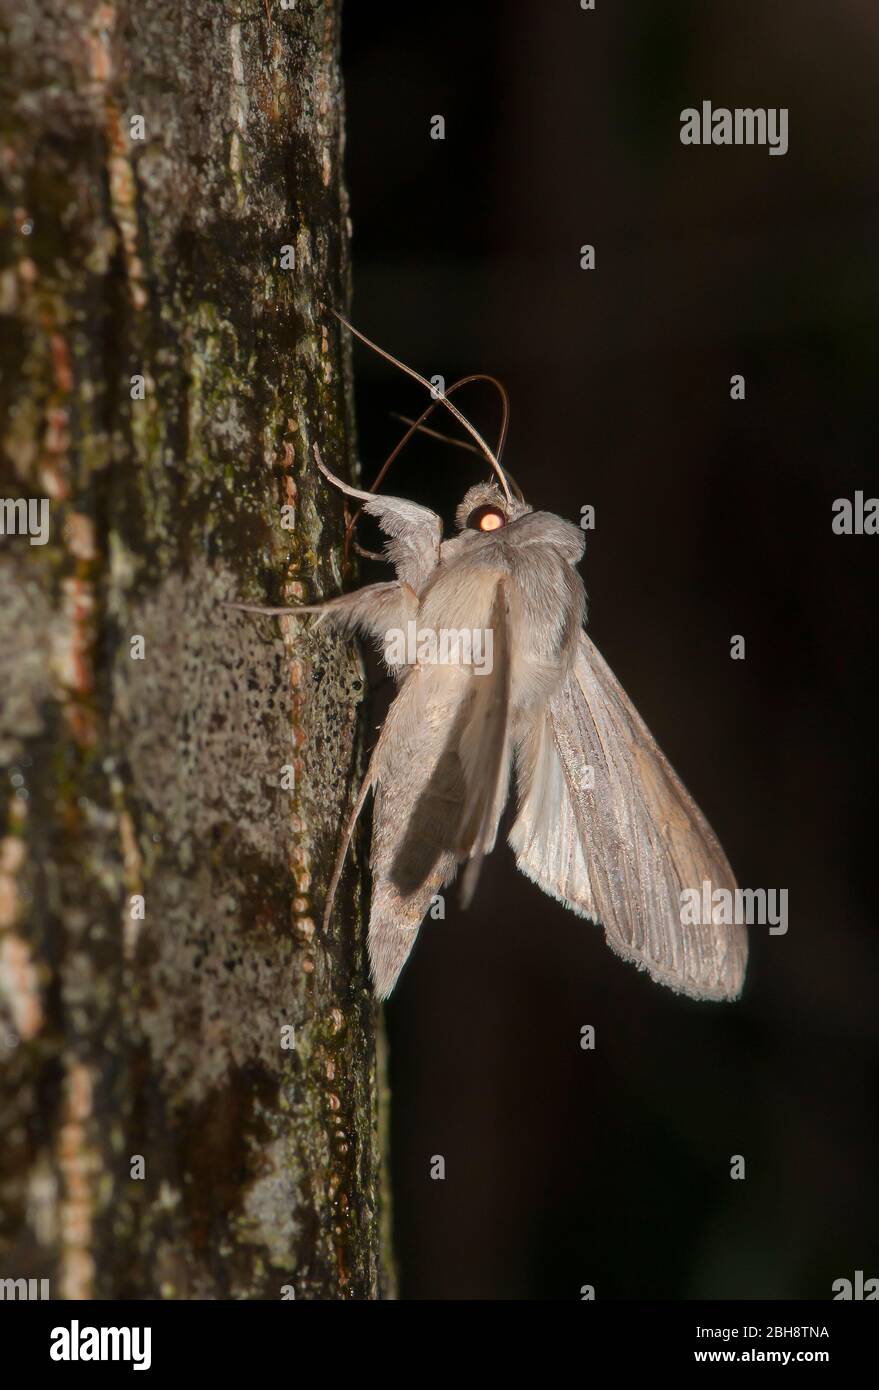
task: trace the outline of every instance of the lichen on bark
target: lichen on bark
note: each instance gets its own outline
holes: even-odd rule
[[[341,473],[353,470],[349,358],[323,306],[346,303],[349,280],[337,0],[133,3],[1,0],[0,152],[3,199],[0,497],[49,498],[51,526],[45,547],[16,534],[0,540],[0,1078],[5,1133],[0,1176],[0,1277],[50,1277],[54,1297],[377,1297],[387,1288],[381,1252],[375,1022],[362,945],[362,860],[357,850],[329,931],[320,928],[323,891],[361,761],[359,658],[349,644],[294,620],[252,618],[222,607],[232,597],[276,603],[339,590],[342,511],[312,467],[313,442]]]

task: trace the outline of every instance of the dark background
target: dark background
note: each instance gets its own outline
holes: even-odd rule
[[[875,849],[875,573],[879,539],[831,532],[833,499],[877,491],[876,443],[879,12],[865,0],[779,4],[637,0],[584,13],[575,0],[550,4],[347,5],[344,32],[356,325],[426,375],[492,371],[510,388],[514,418],[505,460],[533,505],[577,520],[585,502],[598,510],[584,562],[592,635],[719,834],[743,886],[789,889],[789,934],[754,927],[744,1000],[731,1007],[681,1000],[611,954],[599,929],[567,913],[519,874],[504,841],[487,863],[473,907],[463,914],[450,890],[445,923],[427,922],[389,1008],[396,1241],[403,1297],[575,1298],[587,1282],[600,1298],[829,1298],[834,1278],[879,1275]],[[420,389],[359,346],[356,351],[359,440],[369,480],[402,431],[389,412],[417,413]],[[789,149],[681,146],[679,111],[706,98],[716,106],[789,107]],[[422,439],[400,459],[386,486],[450,512],[482,467],[460,451]],[[489,388],[474,387],[458,402],[492,432],[498,408]],[[581,244],[596,245],[597,270],[580,271]],[[745,374],[746,401],[730,401],[731,374]],[[597,1051],[580,1050],[580,1027],[597,1027]],[[446,141],[429,139],[431,115],[445,115]],[[431,1155],[445,1155],[446,1181],[429,1179]],[[746,637],[746,660],[730,660],[731,635]],[[746,1180],[730,1180],[731,1155],[746,1157]]]

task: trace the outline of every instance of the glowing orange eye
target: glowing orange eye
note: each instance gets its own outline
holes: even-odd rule
[[[499,508],[490,504],[486,504],[475,509],[468,518],[467,523],[468,528],[474,529],[484,532],[490,532],[502,528],[506,523],[506,516]]]

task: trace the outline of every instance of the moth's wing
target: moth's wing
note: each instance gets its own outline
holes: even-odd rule
[[[411,950],[432,899],[454,876],[457,868],[454,834],[463,803],[463,780],[454,751],[444,756],[446,739],[440,710],[424,710],[418,671],[411,672],[389,709],[373,759],[374,791],[371,867],[373,884],[368,937],[369,958],[376,994],[380,1000],[388,997]]]
[[[414,945],[421,925],[435,896],[453,879],[457,866],[454,854],[443,849],[432,862],[431,871],[414,890],[404,892],[378,866],[382,861],[385,849],[382,822],[391,819],[393,815],[381,790],[377,788],[374,805],[373,830],[373,890],[368,933],[368,947],[371,971],[377,998],[383,1000],[390,995]]]
[[[407,500],[369,492],[352,486],[337,478],[323,463],[318,454],[317,461],[321,471],[328,480],[346,495],[361,501],[366,512],[376,518],[381,528],[390,538],[386,546],[386,554],[395,567],[399,580],[419,592],[438,563],[442,536],[442,519],[428,509]]]
[[[492,847],[507,791],[510,741],[508,732],[510,664],[507,612],[503,581],[487,575],[485,610],[494,633],[491,673],[479,676],[450,664],[418,667],[408,675],[388,714],[381,736],[381,751],[375,762],[375,791],[372,858],[373,896],[369,930],[369,952],[377,994],[383,999],[391,992],[434,896],[454,878],[459,863],[469,859],[463,891],[473,891],[482,857]]]
[[[429,757],[412,762],[408,775],[405,766],[406,753],[411,751],[411,739],[405,743],[407,729],[412,726],[413,683],[408,681],[391,705],[358,795],[342,833],[325,902],[323,925],[327,929],[353,831],[371,789],[374,793],[372,840],[370,863],[373,882],[368,933],[368,952],[376,995],[380,1000],[388,997],[413,946],[422,921],[434,895],[456,872],[455,854],[439,845],[440,837],[424,826],[420,847],[420,862],[416,864],[419,847],[410,847],[409,881],[402,877],[395,863],[395,850],[409,828],[415,806],[423,796],[430,779]]]
[[[683,924],[681,891],[697,890],[701,902],[704,883],[735,893],[733,872],[709,824],[683,786],[593,643],[582,633],[574,668],[550,703],[549,721],[564,783],[560,790],[551,750],[545,743],[513,834],[520,842],[521,866],[548,891],[604,925],[608,945],[667,986],[696,998],[734,999],[741,993],[747,958],[747,938],[743,925]],[[548,822],[539,810],[540,798],[557,816]],[[572,833],[578,838],[579,854],[568,844]]]
[[[460,749],[465,785],[464,802],[457,856],[469,860],[463,876],[461,892],[461,905],[467,907],[472,899],[484,855],[493,849],[499,819],[507,797],[511,743],[509,725],[511,666],[509,619],[503,579],[497,584],[488,625],[493,634],[491,671],[473,677],[469,716],[461,732]]]
[[[534,723],[517,750],[517,770],[519,811],[509,837],[520,870],[546,892],[580,915],[598,920],[582,846],[579,826],[556,742],[551,718],[548,713]]]

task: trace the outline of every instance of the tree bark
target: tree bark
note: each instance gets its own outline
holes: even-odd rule
[[[7,504],[0,556],[0,1107],[0,1278],[49,1277],[53,1298],[373,1298],[383,1293],[375,1017],[361,940],[362,858],[346,876],[329,932],[320,926],[325,886],[360,767],[361,668],[350,644],[300,623],[229,612],[224,599],[281,604],[340,591],[342,506],[313,468],[313,442],[336,470],[352,475],[349,359],[324,305],[345,305],[349,281],[337,0],[147,0],[2,0],[1,168],[6,249],[0,279],[3,322],[1,499],[48,500],[49,540],[21,533],[23,511]]]

